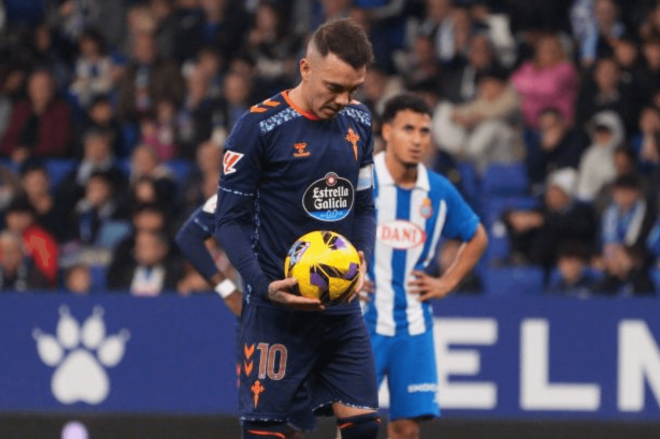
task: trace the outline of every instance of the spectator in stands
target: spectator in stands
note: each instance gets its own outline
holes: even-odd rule
[[[639,33],[642,38],[646,38],[654,36],[660,36],[660,3],[654,2],[650,2],[652,3],[648,9],[644,12],[644,16],[639,26]]]
[[[642,64],[640,54],[640,47],[638,39],[635,33],[627,32],[617,39],[612,41],[613,49],[613,58],[620,69],[620,77],[621,81],[626,88],[634,91],[636,99],[648,98],[648,94],[644,96],[639,87],[640,75]]]
[[[55,87],[51,74],[44,70],[38,70],[30,75],[28,83],[28,98],[15,104],[12,113],[11,121],[0,147],[1,154],[8,156],[16,163],[22,163],[30,157],[66,157],[70,152],[70,143],[72,136],[72,124],[69,106],[62,100],[56,96]]]
[[[178,145],[178,157],[194,160],[197,146],[211,137],[213,126],[213,101],[210,96],[211,78],[198,64],[189,69],[187,80],[187,89],[184,102],[176,114],[176,141]]]
[[[583,43],[580,48],[580,56],[582,65],[588,67],[597,59],[611,56],[613,51],[612,43],[622,36],[626,29],[626,27],[620,17],[620,10],[615,0],[594,0],[594,10],[595,26],[590,28]]]
[[[400,76],[391,74],[382,66],[376,65],[368,67],[364,84],[361,88],[361,95],[360,100],[366,104],[375,116],[382,114],[385,102],[393,96],[403,92],[404,88],[404,84]],[[378,126],[373,129],[378,129]]]
[[[40,69],[49,71],[53,78],[56,90],[61,91],[67,90],[71,79],[71,65],[74,49],[73,44],[60,37],[60,35],[45,22],[35,26],[32,36],[32,40],[29,43],[31,51],[30,56],[30,64]]]
[[[133,249],[135,245],[135,236],[140,231],[146,231],[164,234],[172,239],[175,229],[178,225],[170,221],[166,215],[165,210],[160,206],[153,204],[143,204],[135,206],[131,213],[131,228],[130,233],[123,237],[121,241],[117,243],[113,250],[112,258],[110,265],[120,265],[133,258]]]
[[[131,122],[135,123],[143,116],[155,111],[155,103],[168,99],[178,104],[182,101],[184,90],[184,85],[180,74],[175,64],[160,57],[158,53],[153,35],[146,33],[135,35],[133,40],[132,53],[132,58],[120,85],[120,92],[118,112],[118,117],[121,122]]]
[[[75,76],[71,84],[69,89],[72,95],[76,98],[78,105],[86,109],[92,101],[94,97],[108,94],[111,90],[113,86],[111,71],[112,63],[107,51],[105,42],[101,34],[94,29],[87,29],[82,33],[78,39],[78,45],[79,55],[75,63]]]
[[[624,130],[622,121],[617,114],[611,111],[597,113],[593,118],[588,130],[591,137],[591,144],[582,155],[579,166],[579,178],[577,192],[578,199],[585,202],[592,202],[599,192],[606,184],[614,179],[616,170],[614,166],[613,153],[616,148],[621,145],[624,139]]]
[[[651,174],[654,168],[660,167],[660,109],[653,106],[647,106],[641,111],[639,121],[639,132],[632,138],[631,145],[637,156],[639,162],[640,170],[646,174]]]
[[[209,140],[199,145],[197,149],[196,164],[195,169],[189,175],[183,186],[183,202],[185,205],[184,209],[187,214],[191,213],[208,198],[204,193],[203,187],[204,182],[216,177],[222,165],[223,151],[222,146],[217,144],[213,141]],[[216,178],[216,186],[218,180]]]
[[[442,64],[463,64],[468,55],[471,36],[480,28],[479,24],[474,22],[472,15],[470,13],[469,5],[460,4],[459,2],[454,2],[451,12],[451,37],[452,46],[447,46],[448,51],[439,53]]]
[[[116,158],[125,157],[130,154],[131,149],[134,145],[130,143],[130,139],[126,139],[129,143],[125,143],[122,137],[122,128],[116,118],[112,104],[107,96],[98,96],[93,98],[85,115],[83,123],[76,140],[76,145],[75,158],[83,158],[84,152],[85,134],[92,132],[104,132],[108,134],[111,140],[111,150]]]
[[[87,1],[83,4],[75,0],[66,0],[58,3],[57,7],[53,9],[50,20],[56,24],[59,30],[64,36],[73,41],[87,28],[94,28],[98,30],[109,44],[111,49],[117,47],[126,34],[126,0],[114,0],[110,1],[94,0]]]
[[[216,99],[220,97],[222,93],[222,83],[224,79],[224,70],[226,61],[216,48],[207,45],[199,50],[195,66],[200,70],[209,82],[209,89],[208,94],[211,99]]]
[[[533,133],[527,136],[527,148],[526,163],[527,171],[532,188],[532,194],[542,193],[544,185],[548,175],[555,170],[568,167],[577,169],[582,151],[577,132],[574,128],[569,126],[563,118],[562,113],[556,108],[552,107],[543,110],[539,116],[538,133]]]
[[[6,230],[23,237],[23,243],[26,250],[25,254],[29,257],[36,268],[44,277],[50,287],[55,287],[57,281],[58,267],[58,246],[56,241],[52,235],[36,223],[36,212],[33,207],[25,197],[19,196],[14,199],[7,208],[5,215]]]
[[[159,52],[162,56],[168,59],[174,59],[176,55],[176,40],[179,30],[178,22],[175,16],[175,2],[171,0],[148,0],[149,11],[154,21],[154,31]]]
[[[84,195],[76,204],[67,221],[67,231],[65,237],[65,241],[73,241],[84,246],[92,246],[96,245],[104,227],[112,221],[127,220],[129,216],[122,209],[122,204],[118,201],[112,177],[103,171],[94,171],[86,181]]]
[[[0,163],[0,218],[2,213],[14,197],[14,196],[18,194],[21,189],[21,185],[19,177],[16,174],[13,169]]]
[[[643,245],[635,245],[631,247],[619,247],[611,254],[605,258],[605,278],[594,287],[595,291],[606,295],[635,296],[655,295],[655,287],[649,275],[649,267],[646,254],[646,250]]]
[[[656,91],[660,88],[660,34],[645,38],[642,43],[642,51],[644,59],[644,63],[639,76],[639,85],[644,96],[648,96]]]
[[[68,213],[84,194],[86,184],[90,176],[97,171],[102,171],[111,179],[119,195],[125,190],[125,175],[119,168],[112,149],[113,133],[109,131],[92,129],[83,136],[83,155],[81,160],[73,171],[65,177],[57,193],[58,200],[65,208]]]
[[[439,115],[435,118],[433,128],[436,141],[442,149],[453,155],[456,159],[468,161],[474,164],[479,174],[483,175],[490,163],[518,163],[524,158],[524,148],[522,144],[522,125],[519,96],[514,87],[509,83],[506,71],[496,67],[491,67],[480,72],[478,76],[478,94],[474,100],[455,106],[449,115],[451,121],[441,120]],[[447,124],[453,125],[450,130],[458,135],[448,136]]]
[[[648,203],[644,195],[642,184],[640,179],[635,173],[618,177],[613,184],[612,193],[613,200],[602,216],[601,235],[602,256],[606,259],[620,256],[620,248],[642,247],[652,227],[656,213],[656,207]]]
[[[214,129],[223,125],[228,133],[235,123],[249,108],[256,101],[253,88],[253,77],[244,75],[237,70],[230,70],[225,76],[223,86],[223,98],[213,103],[213,119]],[[192,151],[192,155],[187,157],[194,157],[194,151]],[[190,151],[184,151],[184,153],[190,153]]]
[[[181,61],[194,59],[199,49],[205,46],[213,46],[229,59],[240,49],[246,33],[250,27],[249,16],[245,11],[244,2],[240,2],[224,0],[201,0],[194,6],[201,5],[202,13],[196,10],[192,14],[188,14],[179,31],[176,50],[177,58]]]
[[[64,278],[64,287],[67,292],[80,295],[85,295],[91,293],[92,281],[89,266],[83,263],[77,264],[70,267],[65,271]]]
[[[0,77],[0,139],[2,139],[10,123],[13,104],[12,99],[6,91],[4,86],[5,78]]]
[[[598,218],[602,218],[603,213],[612,202],[614,197],[612,195],[614,183],[620,177],[639,173],[636,156],[633,150],[626,146],[618,146],[613,153],[613,159],[615,174],[613,180],[603,185],[596,197],[591,203]],[[646,181],[642,180],[643,186],[650,192],[658,192],[655,188],[649,187]],[[649,199],[651,199],[652,194],[649,192]]]
[[[512,75],[512,81],[522,98],[522,105],[525,124],[532,129],[538,129],[539,114],[546,108],[553,107],[559,110],[567,124],[572,125],[574,121],[574,102],[578,87],[578,76],[575,68],[567,58],[565,51],[558,37],[554,35],[547,35],[537,40],[533,60],[524,62]]]
[[[414,37],[410,50],[406,52],[395,60],[398,73],[402,76],[406,88],[413,89],[423,85],[433,89],[437,92],[440,92],[442,84],[442,70],[434,49],[433,41],[429,36],[420,34]]]
[[[175,291],[177,284],[182,276],[182,261],[171,254],[169,239],[162,233],[143,231],[138,231],[135,236],[134,259],[110,266],[107,278],[108,289],[129,291],[133,296],[155,296],[167,292]]]
[[[558,277],[552,281],[547,290],[548,294],[562,296],[584,298],[588,298],[594,294],[594,289],[598,280],[589,266],[589,255],[583,246],[577,243],[567,242],[559,249],[557,259]]]
[[[558,250],[562,244],[567,241],[577,242],[588,248],[592,248],[595,236],[596,222],[591,207],[587,204],[581,203],[575,200],[575,194],[577,183],[577,172],[571,168],[564,168],[555,171],[549,175],[542,208],[534,210],[513,210],[504,213],[503,220],[509,232],[511,245],[512,259],[513,263],[534,264],[542,266],[548,275],[551,269],[555,266]]]
[[[129,177],[129,182],[130,196],[133,200],[132,205],[143,203],[157,203],[168,207],[175,210],[178,205],[178,188],[170,170],[164,164],[160,162],[154,149],[147,145],[140,145],[133,151],[131,163],[131,169]]]
[[[260,2],[254,14],[253,25],[248,33],[244,49],[256,62],[256,80],[269,96],[292,86],[296,77],[298,69],[296,58],[301,46],[301,40],[290,30],[283,14],[282,8],[271,2]]]
[[[656,271],[660,271],[660,215],[658,218],[652,229],[649,233],[648,237],[646,241],[646,247],[652,261],[652,265]]]
[[[452,12],[453,0],[425,0],[425,9],[424,20],[420,25],[420,32],[431,37],[437,52],[438,59],[442,62],[448,62],[453,59],[455,52],[455,47],[453,39],[453,25]]]
[[[178,155],[177,136],[177,107],[170,99],[157,103],[155,116],[143,116],[139,123],[140,129],[140,144],[147,145],[153,149],[158,157],[159,161],[166,161],[171,159]]]
[[[8,291],[46,290],[52,288],[44,274],[36,267],[33,260],[26,256],[27,249],[24,246],[23,240],[18,234],[5,230],[0,233],[0,292]]]
[[[448,101],[455,104],[461,103],[473,100],[476,96],[477,92],[477,86],[476,79],[478,73],[497,64],[495,58],[495,53],[491,43],[486,35],[482,33],[478,33],[471,37],[469,47],[466,63],[460,66],[452,66],[445,74],[443,80],[444,85],[441,95]]]
[[[614,111],[624,123],[626,132],[632,132],[637,120],[637,115],[639,108],[634,89],[625,85],[621,80],[621,70],[613,58],[602,58],[596,62],[591,80],[586,82],[581,89],[577,103],[577,119],[580,126],[586,123],[598,113],[604,111]]]
[[[31,159],[22,166],[20,180],[21,188],[30,204],[34,207],[36,214],[36,222],[42,227],[52,234],[55,239],[59,242],[63,239],[64,235],[66,213],[65,206],[54,197],[49,175],[45,166],[41,163]]]

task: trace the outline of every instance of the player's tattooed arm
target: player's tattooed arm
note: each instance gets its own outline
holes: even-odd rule
[[[293,294],[291,289],[298,281],[292,277],[285,279],[271,282],[268,287],[268,296],[270,300],[295,309],[303,311],[318,311],[326,309],[320,300],[304,297],[299,295]]]

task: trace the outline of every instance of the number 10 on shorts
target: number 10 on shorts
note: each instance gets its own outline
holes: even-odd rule
[[[258,379],[264,379],[267,377],[272,380],[279,380],[283,379],[286,373],[286,366],[288,354],[286,347],[281,344],[258,343],[256,349],[259,353],[259,358]],[[245,356],[244,365],[244,370],[247,377],[252,373],[253,367],[252,356],[254,352],[254,344],[244,346],[244,352]]]

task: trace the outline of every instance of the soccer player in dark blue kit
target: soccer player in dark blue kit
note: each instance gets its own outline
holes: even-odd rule
[[[304,425],[296,425],[294,414],[310,408],[319,414],[334,413],[343,439],[375,439],[378,433],[377,396],[373,358],[368,335],[357,300],[326,307],[320,300],[302,297],[293,293],[295,278],[282,279],[284,262],[289,247],[302,235],[314,230],[331,230],[346,236],[362,254],[361,274],[355,292],[360,290],[375,237],[371,118],[366,106],[353,100],[353,96],[365,79],[367,67],[373,60],[371,45],[363,29],[350,19],[326,22],[312,34],[305,57],[300,61],[301,82],[293,89],[282,92],[251,108],[236,124],[227,141],[218,193],[216,236],[244,281],[244,296],[240,327],[239,361],[241,365],[239,399],[244,438],[290,437],[296,429],[309,429]]]
[[[209,198],[203,205],[196,209],[179,229],[175,238],[177,244],[183,254],[191,264],[204,278],[219,295],[234,315],[239,316],[241,311],[242,301],[242,295],[233,281],[225,276],[218,268],[205,244],[207,240],[214,237],[215,227],[215,211],[217,199],[217,194]]]

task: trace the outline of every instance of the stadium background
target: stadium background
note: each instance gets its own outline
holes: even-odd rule
[[[238,1],[230,0],[0,0],[0,214],[2,218],[0,280],[0,438],[60,438],[67,422],[81,420],[92,437],[239,437],[235,414],[233,348],[234,322],[221,302],[181,258],[173,242],[175,231],[188,214],[215,191],[225,138],[236,118],[251,105],[297,82],[296,65],[308,33],[327,18],[352,16],[368,28],[378,58],[359,97],[377,114],[386,98],[404,89],[422,93],[434,107],[434,150],[426,161],[454,182],[482,217],[492,241],[487,254],[457,297],[437,305],[439,362],[446,365],[444,386],[455,399],[445,401],[445,418],[424,426],[427,437],[660,437],[660,307],[659,230],[656,219],[660,196],[660,8],[655,1],[573,0],[354,0]],[[541,255],[530,250],[550,241],[565,241],[571,220],[544,205],[550,185],[592,210],[591,233],[571,237],[587,255],[585,271],[594,279],[577,290],[562,289],[557,245]],[[611,186],[625,176],[636,175],[647,204],[633,242],[625,241],[631,223],[621,220],[608,236],[606,216],[617,209]],[[532,237],[519,233],[506,213],[532,209],[556,221]],[[168,275],[136,286],[134,277],[146,263],[143,249],[161,248],[155,259]],[[616,283],[604,248],[620,243],[630,266]],[[541,77],[529,67],[546,65],[538,56],[544,41],[560,53]],[[606,130],[611,141],[596,161],[585,159]],[[34,216],[26,229],[6,217],[27,212]],[[218,264],[234,275],[220,247],[210,247]],[[16,247],[23,256],[18,276],[9,256]],[[323,421],[315,437],[332,437],[333,425]],[[552,106],[561,117],[543,122],[541,113]],[[480,145],[476,130],[485,129],[491,142]],[[84,437],[73,425],[66,439]],[[544,149],[554,136],[555,154]],[[145,211],[154,212],[156,219],[139,217]]]

